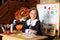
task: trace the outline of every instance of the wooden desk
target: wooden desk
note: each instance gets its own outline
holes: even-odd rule
[[[0,36],[4,36],[2,38],[2,40],[42,40],[48,38],[47,36],[37,36],[36,38],[28,39],[24,39],[13,36],[4,34],[0,34]]]

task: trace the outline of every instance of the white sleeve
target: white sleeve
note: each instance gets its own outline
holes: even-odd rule
[[[29,29],[27,29],[26,28],[25,33],[29,33]]]

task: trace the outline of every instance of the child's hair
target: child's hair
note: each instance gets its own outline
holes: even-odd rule
[[[33,11],[31,10],[36,10],[36,14],[37,12],[36,16],[37,15],[36,18],[37,20],[38,18],[38,11],[36,7],[32,7],[29,12]],[[29,17],[28,20],[30,17],[29,15]]]
[[[33,10],[37,10],[36,11],[38,10],[34,7],[32,7],[29,12]]]

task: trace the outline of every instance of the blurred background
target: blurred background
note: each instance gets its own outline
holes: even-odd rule
[[[38,4],[51,3],[53,3],[60,2],[60,0],[32,0],[34,1],[30,0],[0,0],[0,24],[3,23],[9,23],[9,24],[13,21],[14,17],[14,13],[22,7],[28,7],[26,8],[36,7],[37,3]]]

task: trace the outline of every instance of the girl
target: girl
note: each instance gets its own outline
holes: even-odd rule
[[[41,29],[40,20],[39,22],[37,14],[37,10],[34,6],[32,9],[31,7],[29,14],[30,18],[24,23],[22,30],[22,32],[35,34],[37,35],[41,35],[41,31],[40,27]]]

